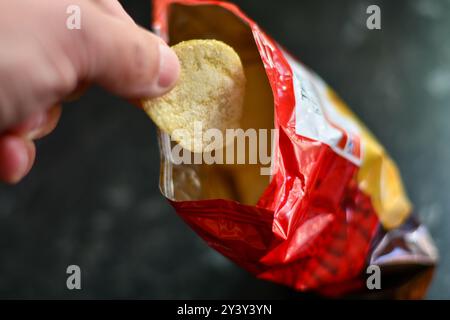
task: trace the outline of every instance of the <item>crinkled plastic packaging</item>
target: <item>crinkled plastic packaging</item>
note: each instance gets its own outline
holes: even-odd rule
[[[422,298],[429,284],[437,258],[437,251],[426,229],[412,215],[412,207],[405,193],[397,167],[376,139],[320,77],[297,60],[261,30],[258,25],[232,4],[220,1],[178,0],[155,0],[153,22],[154,31],[171,44],[190,39],[215,39],[223,41],[235,49],[242,61],[247,79],[242,125],[243,130],[251,128],[261,131],[274,133],[268,142],[270,163],[244,164],[231,164],[181,163],[173,159],[173,142],[167,134],[159,132],[161,159],[160,189],[184,221],[210,246],[259,278],[285,285],[299,291],[315,292],[327,296],[351,295],[390,298]],[[379,268],[381,279],[381,290],[370,286],[370,276]]]

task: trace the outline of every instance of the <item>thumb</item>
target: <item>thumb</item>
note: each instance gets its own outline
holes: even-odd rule
[[[177,56],[167,45],[164,41],[155,35],[131,22],[109,14],[92,5],[88,10],[84,11],[81,29],[81,47],[80,54],[84,55],[81,59],[82,68],[88,81],[95,82],[112,92],[126,98],[140,98],[161,96],[172,88],[178,78],[180,66]]]

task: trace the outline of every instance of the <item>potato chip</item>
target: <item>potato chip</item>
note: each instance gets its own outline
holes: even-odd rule
[[[174,89],[162,97],[143,101],[143,108],[160,129],[166,132],[184,148],[194,152],[208,152],[223,147],[225,142],[225,130],[239,128],[245,89],[245,76],[241,61],[237,53],[229,46],[221,41],[213,40],[190,40],[181,42],[172,47],[180,60],[181,68],[180,78]],[[224,141],[214,141],[214,135],[206,134],[206,130],[217,129],[222,135]]]

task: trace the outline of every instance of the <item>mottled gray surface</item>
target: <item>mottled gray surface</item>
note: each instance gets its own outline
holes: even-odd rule
[[[240,298],[285,297],[293,293],[282,287],[256,280],[211,250],[179,219],[158,192],[159,157],[153,125],[140,111],[98,89],[93,89],[80,100],[66,106],[59,126],[54,134],[39,143],[37,163],[30,175],[16,187],[0,186],[0,297],[31,298]],[[429,298],[450,298],[450,279],[449,230],[450,150],[449,106],[450,92],[450,1],[438,0],[358,1],[237,1],[243,9],[274,37],[330,83],[379,138],[399,165],[408,191],[422,220],[429,228],[440,250],[441,262],[429,294]],[[80,264],[83,274],[83,289],[79,292],[69,292],[65,287],[65,268],[70,264]],[[141,25],[149,26],[150,1],[123,1],[124,6]],[[365,28],[365,8],[374,2],[382,7],[382,31],[370,31]]]

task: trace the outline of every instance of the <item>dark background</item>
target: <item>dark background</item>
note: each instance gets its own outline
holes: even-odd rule
[[[59,126],[52,135],[38,143],[38,155],[36,164],[30,175],[16,187],[0,185],[0,297],[24,298],[279,298],[293,295],[289,289],[255,279],[210,249],[179,219],[158,191],[159,159],[154,126],[141,111],[99,89],[92,89],[80,100],[66,105]],[[450,2],[442,0],[354,1],[255,1],[235,1],[272,36],[328,81],[376,135],[399,165],[409,194],[421,219],[428,227],[440,250],[441,260],[428,298],[450,298],[450,257],[447,253],[449,244],[450,134],[448,123],[450,119]],[[151,8],[149,0],[121,1],[128,12],[141,25],[149,28]],[[66,290],[66,267],[71,264],[80,265],[82,272],[82,290],[77,292]],[[369,31],[366,27],[366,7],[377,3],[382,9],[382,31]]]

